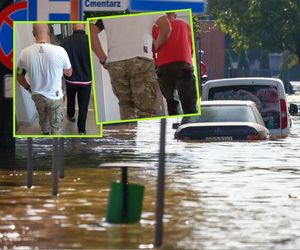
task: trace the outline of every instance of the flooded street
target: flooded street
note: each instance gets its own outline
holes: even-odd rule
[[[121,126],[117,129],[105,128],[103,139],[73,139],[65,140],[65,179],[61,180],[59,186],[60,196],[54,198],[51,193],[51,140],[34,139],[34,188],[26,190],[26,139],[17,140],[16,155],[1,162],[0,175],[0,248],[28,249],[33,248],[50,248],[145,249],[152,249],[154,240],[155,210],[159,132],[159,121],[147,121],[131,127]],[[167,121],[166,195],[165,200],[164,233],[164,249],[300,249],[300,116],[292,117],[291,136],[286,139],[248,143],[244,142],[196,143],[173,140],[174,132],[171,128],[175,119]],[[112,225],[105,222],[105,216],[110,182],[120,179],[120,171],[116,169],[102,169],[96,168],[101,162],[126,161],[146,162],[150,168],[129,170],[129,182],[145,185],[142,219],[139,224],[127,225]],[[288,99],[300,105],[300,93]]]

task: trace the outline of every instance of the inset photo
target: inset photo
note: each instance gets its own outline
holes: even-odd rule
[[[95,97],[97,123],[116,123],[149,119],[200,114],[199,90],[198,86],[197,69],[191,9],[176,11],[134,14],[88,18],[90,39],[93,79],[95,86],[94,99]]]
[[[94,101],[92,87],[92,80],[89,45],[88,40],[86,22],[14,22],[14,134],[15,137],[101,137],[102,133],[101,126],[96,124]]]

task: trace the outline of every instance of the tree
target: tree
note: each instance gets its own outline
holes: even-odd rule
[[[261,50],[260,65],[260,70],[269,70],[270,68],[270,64],[269,53],[267,51],[263,50],[262,52]]]
[[[247,51],[243,50],[241,51],[240,51],[238,59],[238,69],[242,69],[248,71],[249,71],[250,65],[249,66],[249,61],[247,53]]]
[[[288,73],[289,75],[288,69],[288,65],[291,61],[293,56],[289,51],[284,51],[282,54],[282,61],[280,67],[280,71],[279,78],[283,81],[285,88],[286,92],[290,94],[294,93],[293,87],[292,86],[289,81],[289,78]]]
[[[233,39],[233,45],[236,50],[243,50],[249,48],[261,47],[270,52],[279,52],[287,50],[296,55],[300,59],[300,0],[241,0],[237,1],[227,0],[208,0],[208,13],[215,18],[222,31],[228,34],[230,34]]]

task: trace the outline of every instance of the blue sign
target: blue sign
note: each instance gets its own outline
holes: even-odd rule
[[[72,20],[71,15],[75,14],[77,20],[82,20],[82,0],[73,0],[76,4],[75,6],[71,4],[72,0],[27,0],[28,2],[28,8],[29,12],[28,16],[28,20],[59,21],[65,21]]]
[[[130,10],[133,11],[163,11],[181,9],[186,9],[191,8],[193,13],[203,14],[206,10],[207,1],[205,0],[130,0]]]

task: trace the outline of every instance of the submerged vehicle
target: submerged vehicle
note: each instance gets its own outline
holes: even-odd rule
[[[269,139],[270,135],[268,130],[265,126],[262,118],[254,102],[250,101],[205,101],[201,103],[201,115],[185,117],[180,121],[182,122],[173,124],[173,129],[176,129],[175,136],[176,139],[192,139],[208,141],[231,141],[235,140],[242,141],[248,141],[265,140]]]
[[[260,77],[254,78],[249,77],[245,78],[231,78],[207,81],[203,86],[202,95],[202,101],[213,100],[249,100],[255,102],[258,109],[265,123],[265,125],[269,130],[272,137],[287,137],[290,133],[291,122],[288,111],[287,102],[284,86],[281,80],[274,78],[266,78]],[[297,112],[292,104],[293,109],[293,113]]]

